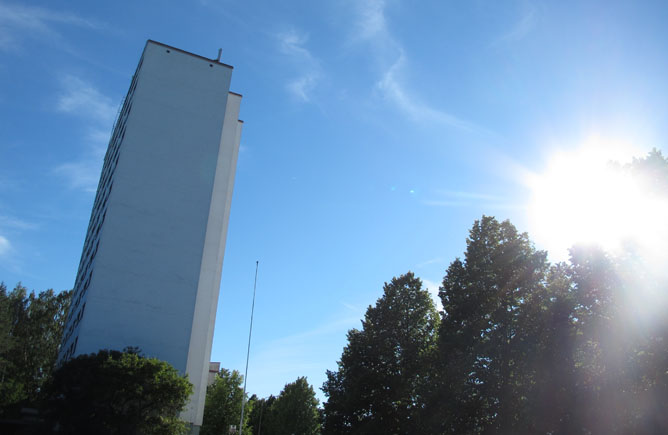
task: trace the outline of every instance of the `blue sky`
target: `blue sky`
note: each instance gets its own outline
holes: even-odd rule
[[[359,326],[366,307],[382,295],[382,283],[411,269],[435,292],[448,264],[463,252],[468,229],[482,213],[508,219],[533,236],[528,210],[534,192],[530,181],[547,169],[554,153],[574,151],[595,139],[604,150],[622,145],[628,157],[663,147],[668,136],[668,55],[668,9],[663,2],[512,1],[424,2],[346,0],[325,2],[215,1],[170,2],[0,1],[0,279],[11,286],[20,281],[33,290],[72,288],[104,152],[117,109],[128,87],[145,42],[149,38],[212,58],[222,46],[222,61],[235,66],[231,89],[244,95],[241,112],[244,125],[223,272],[212,359],[243,372],[255,263],[260,261],[248,390],[261,396],[278,393],[285,384],[304,374],[317,389],[342,353],[347,329]]]

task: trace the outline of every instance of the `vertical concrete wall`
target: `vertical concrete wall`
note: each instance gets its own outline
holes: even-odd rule
[[[220,151],[217,162],[214,183],[210,201],[211,205],[207,225],[194,313],[186,371],[193,383],[197,382],[201,385],[207,386],[209,365],[224,252],[231,202],[241,129],[241,124],[238,120],[241,100],[241,96],[231,93],[228,97],[224,124],[220,140]],[[189,421],[201,421],[206,391],[206,386],[194,394],[199,394],[190,404],[185,413],[185,419]]]
[[[145,355],[167,361],[187,375],[196,389],[187,410],[182,417],[195,425],[201,425],[213,331],[240,134],[239,109],[241,96],[229,93],[232,70],[229,66],[150,41],[145,48],[129,107],[119,154],[106,204],[104,222],[100,229],[93,268],[77,332],[70,340],[74,345],[73,355],[95,352],[103,348],[116,349],[137,345]]]

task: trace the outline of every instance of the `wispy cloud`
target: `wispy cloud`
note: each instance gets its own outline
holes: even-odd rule
[[[19,272],[21,269],[21,253],[16,247],[21,245],[21,232],[38,229],[38,225],[32,222],[19,218],[7,213],[9,208],[0,203],[0,209],[4,209],[4,213],[0,215],[0,257],[2,260],[0,267],[13,272]]]
[[[357,315],[361,318],[363,316],[364,310],[358,306],[345,302],[341,302],[344,307],[351,312]]]
[[[392,34],[389,29],[386,14],[387,3],[383,0],[356,1],[353,10],[356,16],[355,21],[354,32],[351,36],[352,42],[368,44],[371,48],[373,56],[379,64],[382,71],[379,79],[376,83],[376,88],[384,98],[408,116],[412,121],[436,124],[446,127],[478,132],[484,132],[482,128],[447,111],[432,106],[424,102],[416,93],[409,90],[402,79],[402,72],[408,68],[407,63],[408,56],[402,45]]]
[[[0,50],[9,51],[19,50],[23,41],[27,39],[34,39],[45,40],[66,50],[71,49],[65,41],[57,27],[62,25],[93,29],[101,28],[100,24],[72,13],[35,6],[27,6],[19,4],[1,2],[0,7]]]
[[[400,69],[404,66],[405,59],[403,49],[399,57],[391,67],[387,70],[382,78],[377,84],[384,96],[415,121],[419,121],[438,124],[468,131],[481,131],[482,129],[474,124],[459,118],[445,111],[436,109],[420,101],[419,98],[413,95],[409,95],[404,86],[401,82],[398,77]]]
[[[311,59],[312,57],[311,53],[303,46],[308,40],[308,35],[298,33],[294,28],[278,35],[280,46],[282,53],[289,55],[307,59]]]
[[[58,111],[91,119],[110,126],[114,119],[116,112],[116,107],[112,102],[111,98],[104,95],[96,88],[91,84],[77,77],[70,75],[66,75],[61,81],[62,87],[62,91],[58,98],[57,107]]]
[[[36,224],[25,221],[21,219],[6,215],[0,215],[0,228],[11,228],[21,230],[29,230],[37,228]]]
[[[62,90],[57,100],[56,111],[81,118],[86,122],[84,128],[86,132],[83,139],[86,144],[83,154],[78,160],[64,163],[54,168],[54,173],[66,179],[71,188],[83,190],[89,192],[95,192],[102,162],[110,132],[117,111],[117,107],[110,98],[98,90],[94,85],[77,77],[69,75],[64,77],[61,82]]]
[[[441,190],[435,192],[434,196],[430,199],[424,200],[423,204],[431,206],[448,207],[461,207],[482,206],[488,209],[516,209],[518,206],[510,202],[504,197],[485,193],[462,191],[457,191]]]
[[[535,27],[537,23],[538,18],[536,6],[529,2],[525,2],[522,8],[521,15],[512,28],[505,33],[501,35],[492,42],[492,46],[496,46],[513,43],[521,40],[528,36]]]
[[[429,265],[442,263],[446,260],[442,257],[435,257],[422,262],[416,265],[416,268],[424,268],[424,267]]]
[[[386,2],[383,0],[364,0],[355,2],[355,7],[357,11],[357,18],[354,38],[361,39],[369,39],[379,37],[387,38],[387,25],[385,15]]]
[[[283,388],[283,384],[307,373],[317,373],[309,381],[317,387],[325,380],[323,367],[332,367],[340,356],[340,348],[331,347],[331,341],[341,339],[349,329],[360,326],[360,315],[351,315],[318,325],[309,330],[278,338],[257,346],[257,350],[251,358],[253,376],[249,378],[249,389],[261,395],[275,394]],[[322,397],[317,389],[317,394]]]
[[[311,329],[277,339],[271,345],[284,346],[292,343],[297,344],[301,344],[309,340],[318,339],[322,336],[337,333],[342,330],[346,331],[351,327],[353,327],[359,324],[361,316],[356,315],[337,319],[330,322],[321,324]]]
[[[58,166],[54,169],[54,173],[67,180],[68,185],[73,189],[82,190],[88,192],[95,192],[99,177],[99,172],[101,165],[101,161],[97,162],[91,158],[86,158],[83,160],[65,163]]]
[[[292,95],[305,102],[309,102],[311,98],[310,94],[316,86],[317,80],[317,75],[311,74],[307,74],[292,81],[286,85],[287,89],[289,90]]]
[[[308,35],[297,32],[294,28],[288,31],[277,35],[278,42],[281,53],[290,58],[292,63],[301,73],[299,76],[291,80],[286,86],[287,90],[296,98],[301,101],[306,102],[311,101],[313,91],[314,91],[322,74],[321,70],[320,63],[305,46],[308,41]]]
[[[503,197],[496,195],[489,194],[476,192],[462,191],[443,190],[439,190],[437,193],[451,197],[466,199],[477,200],[483,200],[495,202],[501,202],[505,201]]]
[[[81,155],[78,160],[63,163],[55,167],[53,171],[55,174],[65,179],[70,188],[87,192],[94,192],[96,191],[107,143],[109,136],[109,132],[102,130],[96,130],[90,126],[91,130],[84,138],[86,145]]]
[[[1,235],[0,236],[0,257],[4,256],[10,252],[12,248],[11,244],[7,238]]]

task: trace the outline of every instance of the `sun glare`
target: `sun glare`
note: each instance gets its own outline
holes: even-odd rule
[[[668,218],[668,209],[665,201],[652,194],[626,171],[622,170],[622,165],[631,162],[632,157],[643,157],[647,152],[620,146],[603,146],[601,141],[595,140],[588,143],[574,151],[556,153],[550,160],[547,169],[541,174],[531,175],[529,183],[533,196],[529,207],[530,232],[540,247],[548,250],[553,260],[567,259],[568,248],[578,243],[595,243],[610,251],[616,251],[630,244],[642,248],[646,253],[661,256],[666,239],[665,223]]]

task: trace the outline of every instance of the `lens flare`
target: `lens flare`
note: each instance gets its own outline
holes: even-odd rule
[[[616,148],[588,144],[575,151],[557,153],[552,157],[546,170],[541,174],[531,175],[528,183],[533,195],[529,207],[530,232],[539,247],[548,251],[552,261],[568,260],[568,249],[577,244],[592,244],[600,246],[615,257],[623,290],[619,295],[626,315],[638,326],[660,324],[668,304],[668,295],[665,290],[668,279],[668,205],[668,192],[657,191],[657,186],[649,186],[645,178],[632,174],[624,165],[632,161],[632,156],[643,159],[647,152],[635,150],[631,153],[610,152]]]
[[[579,243],[591,243],[599,245],[611,252],[618,252],[630,246],[641,250],[648,258],[656,261],[665,259],[664,249],[668,234],[665,223],[668,218],[668,195],[657,195],[645,187],[639,179],[623,168],[623,164],[631,162],[630,154],[643,158],[643,152],[633,154],[628,150],[589,143],[575,151],[555,153],[544,173],[531,175],[529,183],[532,193],[529,209],[530,231],[538,245],[548,250],[552,259],[566,259],[569,247]]]

